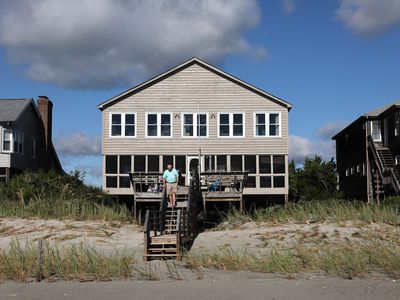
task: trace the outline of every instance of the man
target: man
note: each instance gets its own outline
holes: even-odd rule
[[[172,163],[168,163],[167,168],[164,172],[163,175],[164,186],[166,187],[167,194],[169,203],[170,203],[172,207],[176,207],[176,196],[177,192],[178,180],[179,175],[176,169],[174,168]]]

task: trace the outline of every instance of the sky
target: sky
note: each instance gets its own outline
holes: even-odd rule
[[[196,56],[235,76],[293,104],[289,115],[290,157],[300,164],[307,157],[317,154],[328,160],[336,154],[331,137],[363,113],[400,99],[400,0],[135,0],[0,0],[0,98],[36,98],[40,95],[47,95],[53,102],[53,141],[64,168],[68,172],[77,169],[84,171],[88,183],[99,185],[101,181],[101,116],[97,104],[190,58]]]

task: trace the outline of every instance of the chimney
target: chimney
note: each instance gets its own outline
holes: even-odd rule
[[[39,96],[37,102],[38,108],[44,127],[45,133],[45,137],[46,149],[48,152],[50,148],[52,143],[52,110],[53,104],[49,99],[47,96]]]

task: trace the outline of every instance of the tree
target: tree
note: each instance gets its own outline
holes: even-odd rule
[[[321,200],[338,197],[337,184],[336,164],[332,158],[330,161],[324,161],[321,156],[316,155],[315,157],[311,158],[306,157],[302,166],[297,168],[293,160],[289,166],[289,177],[290,187],[289,191],[291,200],[297,201],[300,200],[311,200],[316,199]]]

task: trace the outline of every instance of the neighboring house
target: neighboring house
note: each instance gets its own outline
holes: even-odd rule
[[[400,193],[399,177],[400,155],[400,101],[399,101],[363,115],[333,137],[336,142],[336,149],[337,167],[339,179],[339,188],[344,193],[346,198],[353,199],[367,200],[369,202],[379,202],[383,197],[391,195],[396,195]]]
[[[190,171],[200,163],[201,172],[222,171],[245,171],[249,173],[244,195],[262,195],[264,200],[273,197],[286,200],[288,193],[288,113],[292,106],[287,102],[247,83],[197,58],[193,58],[165,72],[102,103],[98,107],[102,112],[103,189],[111,194],[122,195],[129,195],[133,194],[127,172],[162,172],[168,162],[172,162],[182,175],[181,184],[189,185]]]
[[[15,174],[17,174],[24,170],[50,169],[59,172],[63,172],[62,168],[52,143],[52,103],[45,95],[38,98],[38,107],[32,99],[0,99],[0,127],[1,131],[0,138],[1,149],[0,158],[0,181],[6,181]]]

